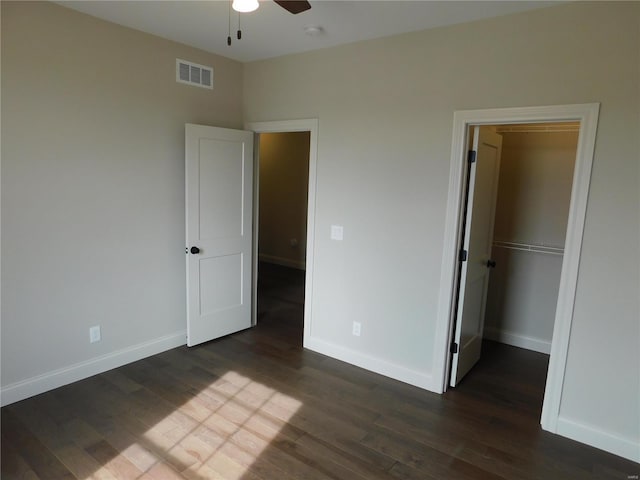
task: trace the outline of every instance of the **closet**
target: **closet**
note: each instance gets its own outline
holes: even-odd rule
[[[491,273],[488,290],[484,326],[484,338],[548,354],[550,352],[561,271],[579,129],[579,123],[507,125],[494,127],[503,139],[495,217],[492,256],[497,265]]]

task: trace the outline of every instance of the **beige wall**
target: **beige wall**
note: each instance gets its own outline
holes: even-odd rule
[[[559,248],[564,247],[578,137],[578,132],[503,132],[503,144],[494,236],[496,240],[527,243]]]
[[[184,334],[184,203],[183,130],[185,122],[240,128],[243,122],[319,117],[314,285],[309,332],[313,341],[328,351],[394,374],[401,372],[427,385],[431,376],[449,169],[452,115],[457,109],[600,102],[601,108],[566,377],[562,392],[561,419],[593,443],[602,439],[616,446],[637,444],[640,435],[639,390],[640,192],[638,163],[640,119],[640,3],[573,2],[548,9],[252,63],[243,67],[235,62],[88,17],[51,4],[2,2],[2,386],[8,385],[124,351]],[[175,56],[214,67],[216,85],[213,91],[175,84]],[[102,324],[103,342],[88,345],[88,326]],[[344,242],[329,241],[330,224],[344,224]],[[350,335],[353,320],[362,322],[362,336]]]
[[[601,107],[565,383],[562,390],[561,419],[581,433],[632,451],[640,438],[639,375],[640,208],[639,203],[640,3],[574,2],[531,12],[246,64],[244,82],[245,122],[317,117],[319,121],[313,296],[309,329],[310,341],[317,347],[381,371],[400,373],[427,386],[431,379],[450,160],[453,111],[466,109],[601,102]],[[344,225],[344,242],[329,239],[330,224]],[[362,322],[361,337],[351,335],[352,321]]]
[[[564,247],[577,145],[578,132],[530,132],[502,132],[503,141],[494,233],[494,240],[499,241],[560,248]],[[551,344],[562,263],[562,255],[494,246],[492,256],[498,265],[491,272],[485,320],[485,336],[519,346],[549,353]]]
[[[305,262],[309,151],[310,132],[291,132],[287,133],[260,133],[259,204],[259,259],[297,268],[304,268]]]
[[[80,372],[91,372],[91,362],[107,354],[107,363],[184,341],[185,319],[184,211],[184,126],[186,122],[241,128],[242,64],[185,46],[99,20],[50,3],[2,1],[2,387],[81,364]],[[216,88],[211,90],[175,83],[175,57],[214,67]],[[102,325],[102,342],[89,344],[89,326]]]

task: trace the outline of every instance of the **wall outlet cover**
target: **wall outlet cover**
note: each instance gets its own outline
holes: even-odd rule
[[[352,332],[354,336],[360,336],[361,332],[361,323],[359,322],[353,322]]]
[[[90,339],[90,343],[100,342],[101,338],[101,333],[100,326],[93,326],[92,328],[91,326],[89,333]]]

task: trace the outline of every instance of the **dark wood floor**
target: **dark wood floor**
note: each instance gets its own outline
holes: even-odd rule
[[[459,387],[439,396],[301,349],[303,273],[265,265],[261,267],[259,325],[255,328],[191,349],[179,348],[2,408],[2,479],[214,479],[273,480],[314,479],[376,480],[391,479],[626,479],[640,472],[639,465],[540,430],[539,420],[547,358],[538,354],[496,344],[488,344],[482,360]]]

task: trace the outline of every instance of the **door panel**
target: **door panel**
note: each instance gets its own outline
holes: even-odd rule
[[[199,264],[200,299],[200,315],[204,316],[212,314],[222,310],[242,306],[242,254],[210,257],[201,260]]]
[[[252,239],[251,228],[253,199],[253,132],[242,131],[188,124],[185,129],[187,276],[187,345],[193,346],[251,326],[251,273]],[[198,251],[191,253],[192,247],[196,247]]]
[[[469,168],[467,208],[462,249],[467,250],[467,260],[462,262],[460,269],[458,307],[456,314],[455,342],[458,346],[457,352],[453,354],[450,385],[455,386],[480,358],[489,275],[490,269],[487,262],[491,259],[491,252],[500,161],[502,137],[486,127],[474,127],[473,148],[476,152],[476,160]]]
[[[237,160],[243,155],[241,143],[205,138],[200,141],[199,176],[199,203],[201,207],[199,222],[201,239],[207,239],[231,237],[242,235],[243,206],[242,202],[243,184],[243,163]]]

